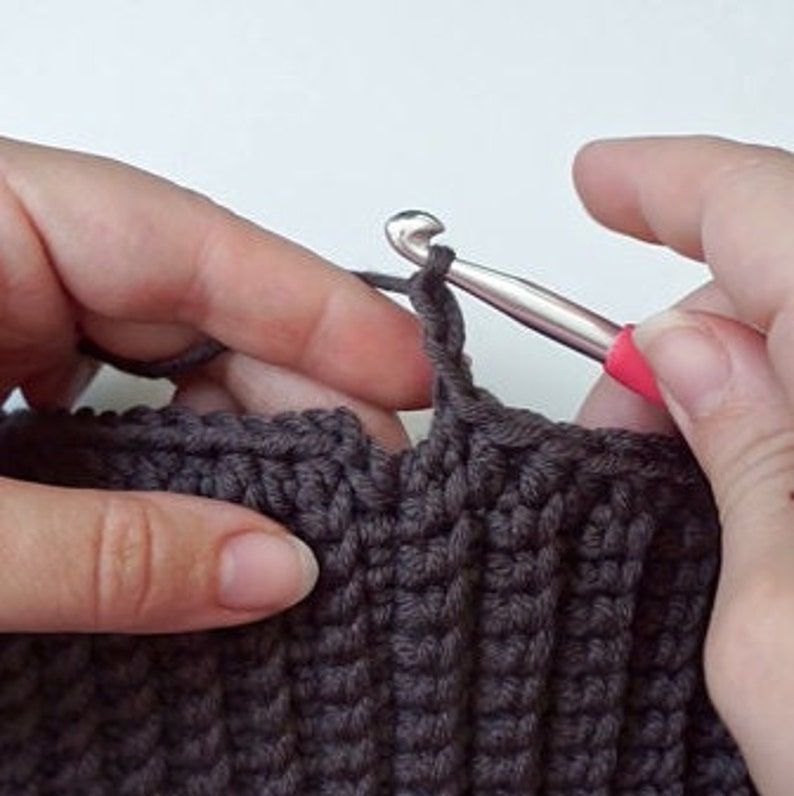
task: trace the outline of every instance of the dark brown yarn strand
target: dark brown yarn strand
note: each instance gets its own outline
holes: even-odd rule
[[[388,796],[744,796],[754,793],[738,751],[709,703],[703,681],[702,650],[719,564],[719,528],[707,485],[688,451],[675,439],[617,431],[589,431],[506,406],[475,384],[463,355],[464,327],[457,303],[443,281],[451,252],[437,247],[429,264],[407,280],[373,279],[377,285],[407,290],[425,328],[426,348],[436,373],[434,417],[428,437],[412,449],[392,456],[366,436],[355,416],[342,409],[262,417],[217,413],[199,416],[183,408],[136,408],[120,414],[13,412],[0,420],[0,475],[50,484],[109,489],[164,490],[233,501],[273,517],[310,543],[322,571],[314,594],[282,616],[239,628],[168,636],[74,635],[7,635],[0,638],[0,793],[18,796],[83,795]]]

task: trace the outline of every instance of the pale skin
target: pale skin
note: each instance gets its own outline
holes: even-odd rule
[[[94,371],[74,350],[80,332],[117,354],[144,359],[171,357],[207,335],[222,340],[232,351],[181,383],[176,401],[201,410],[217,408],[258,412],[344,403],[358,413],[371,433],[392,449],[406,444],[394,410],[427,404],[431,377],[415,320],[338,268],[192,193],[150,175],[110,161],[0,139],[0,392],[20,386],[34,406],[70,405]],[[579,421],[587,426],[621,425],[640,430],[681,431],[712,482],[723,525],[723,564],[706,646],[706,677],[715,704],[741,747],[758,788],[766,796],[789,793],[794,769],[794,432],[794,157],[781,151],[703,137],[598,142],[580,151],[573,168],[576,185],[587,208],[600,223],[643,240],[663,244],[707,264],[711,281],[676,310],[639,325],[636,340],[656,374],[669,411],[654,409],[606,378],[598,383],[580,411]],[[282,610],[305,596],[317,575],[311,554],[274,522],[239,507],[186,496],[65,490],[1,480],[0,547],[5,573],[0,583],[0,631],[86,631],[161,632],[244,623]]]
[[[181,384],[176,400],[200,410],[219,408],[257,412],[345,404],[359,414],[368,430],[386,446],[399,447],[407,442],[394,410],[427,404],[431,372],[423,354],[417,320],[351,275],[302,248],[237,217],[200,196],[145,173],[108,160],[0,139],[0,395],[19,385],[34,406],[70,405],[94,369],[75,352],[80,333],[120,355],[152,360],[176,355],[207,335],[221,340],[232,350]],[[305,596],[317,576],[312,554],[276,523],[240,507],[185,496],[68,490],[0,480],[0,555],[4,563],[0,589],[0,631],[85,631],[164,632],[243,623],[280,611]]]
[[[710,479],[721,515],[723,563],[706,645],[705,671],[712,699],[742,749],[756,785],[765,796],[790,794],[794,777],[794,429],[794,157],[782,151],[705,138],[631,140],[597,143],[581,151],[573,169],[578,190],[593,216],[607,226],[640,239],[666,245],[709,266],[710,284],[682,302],[683,310],[665,313],[638,327],[637,342],[655,372],[671,416]],[[620,424],[640,430],[667,430],[670,420],[605,379],[598,383],[580,411],[580,421],[589,426]]]

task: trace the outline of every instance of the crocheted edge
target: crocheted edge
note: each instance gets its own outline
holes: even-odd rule
[[[356,274],[375,288],[407,295],[422,325],[425,349],[434,369],[433,414],[427,436],[416,445],[396,454],[386,451],[368,435],[355,415],[345,408],[334,410],[311,410],[264,415],[218,412],[199,414],[185,408],[167,407],[160,409],[139,406],[118,412],[85,408],[75,411],[1,413],[5,422],[14,417],[17,423],[46,415],[62,424],[69,418],[84,428],[87,422],[116,433],[125,427],[132,431],[158,426],[172,426],[177,434],[185,434],[185,427],[192,427],[191,433],[212,433],[218,428],[229,444],[246,447],[245,441],[286,425],[297,428],[306,421],[316,428],[317,419],[329,416],[342,419],[349,433],[351,423],[355,424],[361,443],[381,456],[402,458],[409,454],[418,455],[444,441],[443,419],[450,419],[481,430],[498,445],[508,448],[535,446],[550,447],[574,443],[583,448],[583,455],[612,457],[611,471],[625,472],[620,460],[628,457],[632,468],[643,462],[657,470],[664,461],[672,476],[683,476],[683,482],[692,483],[691,469],[700,474],[693,457],[680,437],[641,433],[619,428],[587,429],[568,422],[554,421],[528,408],[507,406],[488,391],[475,384],[469,363],[464,356],[465,324],[458,302],[444,278],[456,254],[445,246],[432,246],[427,264],[406,278],[377,273]],[[179,356],[149,363],[118,357],[87,340],[81,343],[81,350],[126,372],[153,378],[169,377],[200,366],[227,349],[222,343],[209,339]]]

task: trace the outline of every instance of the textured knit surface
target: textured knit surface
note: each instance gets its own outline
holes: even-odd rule
[[[216,414],[201,418],[181,409],[136,409],[121,415],[12,413],[0,421],[0,474],[49,483],[120,489],[163,489],[236,501],[284,521],[314,548],[321,564],[321,579],[312,597],[282,617],[232,630],[157,637],[22,635],[0,637],[0,794],[150,795],[155,794],[335,794],[347,796],[498,794],[502,796],[752,794],[742,762],[705,696],[701,664],[702,644],[718,567],[718,529],[708,490],[686,451],[672,440],[556,425],[528,411],[510,409],[474,386],[461,356],[463,329],[457,306],[442,282],[443,252],[409,284],[437,374],[435,418],[428,439],[400,456],[387,455],[366,437],[355,418],[343,411],[283,415],[269,420]]]

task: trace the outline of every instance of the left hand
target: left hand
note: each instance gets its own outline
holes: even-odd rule
[[[416,319],[354,277],[297,245],[264,230],[192,192],[128,166],[102,158],[0,139],[0,398],[18,386],[34,406],[70,405],[95,370],[76,350],[81,334],[115,355],[142,360],[171,358],[209,335],[230,348],[213,363],[182,379],[177,400],[199,409],[240,409],[258,413],[346,404],[383,445],[400,448],[407,441],[393,410],[427,403],[431,378]],[[318,568],[310,551],[276,522],[241,506],[173,493],[64,489],[0,478],[0,632],[70,631],[171,632],[239,624],[272,615],[302,599],[314,585]]]
[[[19,385],[32,405],[70,404],[93,374],[93,366],[76,353],[78,331],[113,353],[142,360],[166,358],[182,352],[206,335],[220,339],[231,350],[216,363],[184,379],[177,400],[199,408],[235,408],[258,412],[348,404],[383,443],[394,447],[406,443],[392,410],[426,405],[429,398],[429,367],[422,352],[417,321],[354,277],[299,246],[230,213],[204,197],[149,174],[107,159],[0,138],[0,397]]]

